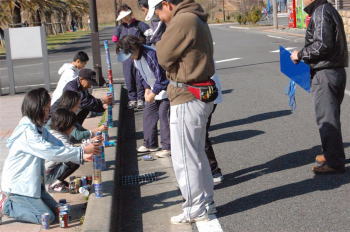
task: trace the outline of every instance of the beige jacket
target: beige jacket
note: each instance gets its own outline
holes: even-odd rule
[[[183,83],[208,81],[215,71],[213,56],[213,43],[207,20],[208,16],[199,4],[194,2],[194,0],[185,0],[177,5],[173,12],[173,16],[164,33],[161,39],[156,45],[159,64],[167,71],[167,78],[173,81]],[[167,89],[171,105],[182,104],[194,99],[194,96],[184,88],[178,88],[170,83]]]

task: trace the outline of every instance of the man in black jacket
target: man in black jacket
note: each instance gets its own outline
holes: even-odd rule
[[[344,67],[348,67],[348,52],[346,39],[343,22],[341,17],[335,8],[325,0],[304,0],[305,10],[311,16],[311,20],[306,32],[304,48],[300,51],[294,51],[290,58],[296,63],[301,60],[310,65],[311,69],[312,85],[312,92],[316,116],[316,121],[318,126],[322,144],[323,154],[316,156],[316,162],[320,165],[313,167],[314,174],[341,173],[345,171],[345,157],[342,136],[340,118],[340,110],[344,95],[346,80],[346,73]]]
[[[68,90],[78,92],[81,94],[80,110],[77,116],[77,121],[82,125],[85,119],[90,111],[95,112],[104,112],[107,107],[107,105],[112,103],[112,96],[105,96],[100,99],[98,99],[91,95],[88,90],[93,85],[97,85],[95,78],[96,74],[93,70],[89,69],[81,69],[79,73],[79,77],[67,83],[63,90],[63,92]]]

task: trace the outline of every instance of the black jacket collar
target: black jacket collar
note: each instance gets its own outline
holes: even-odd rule
[[[317,7],[327,3],[329,2],[326,0],[316,0],[310,4],[306,7],[305,6],[304,10],[307,14],[312,15],[315,10]]]

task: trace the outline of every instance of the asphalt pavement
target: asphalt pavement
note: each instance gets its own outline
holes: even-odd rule
[[[255,232],[259,231],[282,232],[350,231],[350,204],[348,200],[350,189],[350,170],[348,166],[345,175],[315,176],[311,171],[315,155],[321,153],[320,140],[315,120],[311,95],[298,87],[296,93],[297,108],[295,112],[291,112],[288,106],[288,97],[284,94],[289,81],[279,70],[279,55],[278,50],[280,45],[290,48],[301,49],[304,39],[301,35],[293,35],[281,31],[277,33],[266,30],[240,28],[230,25],[211,26],[215,46],[215,59],[217,63],[217,72],[221,78],[224,92],[224,102],[218,106],[213,118],[210,134],[220,167],[225,177],[223,184],[216,186],[215,199],[219,213],[218,218],[224,231]],[[342,125],[345,150],[349,159],[350,131],[350,124],[348,116],[350,112],[350,97],[347,92],[342,107]],[[350,90],[348,83],[346,89]]]

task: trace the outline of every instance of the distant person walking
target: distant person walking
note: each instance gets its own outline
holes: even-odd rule
[[[299,51],[294,51],[290,58],[296,63],[302,60],[311,66],[312,92],[317,123],[321,139],[323,154],[316,156],[316,160],[319,165],[312,168],[315,174],[340,173],[345,172],[345,158],[342,135],[340,118],[341,104],[343,100],[346,82],[346,74],[345,69],[348,65],[348,51],[346,37],[342,19],[337,10],[326,0],[304,0],[305,12],[312,16],[306,32],[305,43],[304,48]]]

